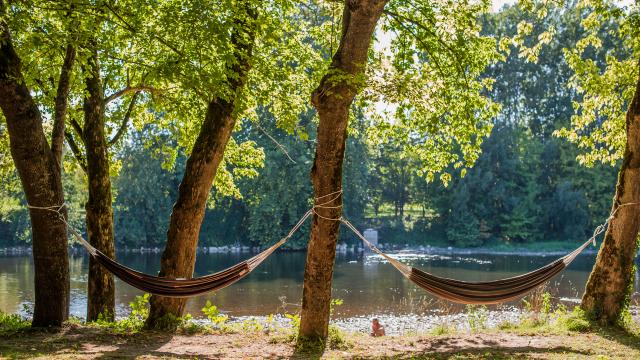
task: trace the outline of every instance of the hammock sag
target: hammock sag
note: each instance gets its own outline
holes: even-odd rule
[[[55,212],[74,236],[93,258],[119,279],[136,288],[152,294],[168,297],[186,298],[222,289],[245,277],[295,234],[308,218],[313,214],[325,220],[340,221],[374,252],[380,255],[409,280],[428,292],[442,299],[463,304],[495,304],[510,301],[523,296],[549,280],[563,270],[590,244],[596,245],[596,237],[604,231],[615,214],[621,207],[640,203],[618,204],[605,222],[597,227],[589,239],[573,251],[543,267],[522,275],[493,281],[475,282],[463,281],[440,277],[402,263],[383,252],[367,240],[353,224],[343,217],[331,218],[320,215],[316,209],[337,209],[343,205],[329,206],[333,201],[340,199],[342,190],[316,198],[315,201],[331,196],[329,200],[316,204],[302,216],[285,237],[256,255],[224,270],[205,276],[188,279],[180,279],[148,275],[123,265],[110,258],[90,244],[72,227],[68,224],[61,211],[66,204],[49,207],[27,206],[32,209],[37,209]]]

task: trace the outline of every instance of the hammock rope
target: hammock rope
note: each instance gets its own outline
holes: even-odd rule
[[[72,234],[96,261],[121,280],[134,287],[145,292],[166,297],[187,298],[222,289],[240,280],[245,277],[295,234],[312,213],[312,210],[307,211],[292,228],[287,235],[271,246],[251,258],[218,272],[208,275],[189,279],[161,277],[148,275],[120,264],[97,249],[82,237],[80,233],[67,222],[60,211],[66,204],[60,206],[44,207],[27,206],[34,209],[48,210],[57,213],[61,221],[65,223]]]
[[[31,209],[44,210],[54,212],[92,257],[117,277],[132,286],[149,293],[162,296],[184,298],[219,290],[232,284],[245,277],[258,266],[277,249],[292,237],[312,214],[329,221],[340,221],[350,230],[368,247],[386,260],[408,279],[420,287],[436,296],[453,302],[465,304],[495,304],[513,300],[522,296],[548,281],[554,276],[563,270],[590,244],[596,245],[596,237],[605,231],[618,210],[624,206],[639,205],[640,203],[617,204],[604,223],[595,228],[592,236],[575,250],[543,267],[525,274],[503,279],[481,282],[470,282],[440,277],[402,263],[383,252],[365,238],[355,226],[344,217],[332,218],[319,214],[317,209],[337,209],[343,207],[341,202],[337,205],[330,205],[334,202],[341,199],[343,192],[341,190],[314,198],[314,206],[306,212],[292,228],[287,235],[271,246],[253,257],[221,271],[208,275],[189,279],[161,277],[148,275],[120,264],[97,249],[84,239],[79,232],[67,222],[62,212],[66,204],[56,206],[44,207],[26,205]]]
[[[508,278],[490,281],[478,282],[463,281],[436,276],[424,271],[404,264],[386,254],[366,239],[354,225],[344,218],[338,219],[349,229],[365,244],[373,251],[385,259],[409,280],[425,290],[443,299],[462,304],[486,305],[507,302],[523,296],[549,280],[563,270],[586,248],[591,244],[596,247],[596,237],[604,232],[619,209],[625,206],[636,205],[640,203],[618,204],[604,223],[596,227],[591,237],[572,252],[538,269],[528,273]]]

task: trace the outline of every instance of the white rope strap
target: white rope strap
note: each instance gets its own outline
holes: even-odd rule
[[[43,207],[35,206],[27,204],[27,207],[31,209],[50,211],[56,213],[58,216],[59,220],[63,222],[66,226],[67,230],[81,243],[92,256],[96,256],[98,250],[94,247],[87,241],[69,224],[65,218],[62,213],[62,209],[68,205],[64,202],[60,205],[51,206],[47,207]]]
[[[316,209],[340,209],[344,206],[341,203],[337,205],[329,205],[340,198],[343,194],[343,190],[339,190],[319,197],[315,197],[314,200],[315,203],[311,210],[314,214],[320,218],[330,221],[341,221],[342,217],[337,218],[333,218],[325,216],[319,213]],[[331,199],[316,203],[321,199],[325,199],[330,198]]]
[[[341,219],[342,223],[346,225],[351,231],[373,251],[383,257],[397,269],[406,276],[409,276],[411,272],[411,267],[402,263],[379,250],[379,249],[365,238],[355,227],[355,226],[346,219]]]

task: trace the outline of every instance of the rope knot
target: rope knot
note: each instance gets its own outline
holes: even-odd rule
[[[318,213],[317,209],[341,209],[343,205],[342,204],[341,199],[343,192],[341,188],[340,190],[324,195],[314,198],[314,204],[312,208],[312,212],[319,217],[326,220],[333,221],[342,221],[342,215],[338,218],[333,218],[322,215]],[[336,205],[329,205],[338,200],[340,200],[340,203]],[[328,200],[324,201],[321,200],[326,198],[330,198]]]

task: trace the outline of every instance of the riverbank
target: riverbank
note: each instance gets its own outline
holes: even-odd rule
[[[5,337],[0,344],[0,358],[23,359],[29,358],[48,359],[142,358],[147,359],[181,359],[186,358],[209,359],[314,359],[379,359],[383,358],[408,359],[564,359],[572,358],[589,359],[640,359],[640,337],[636,334],[610,329],[595,328],[578,332],[559,328],[519,329],[433,334],[419,334],[373,338],[361,333],[347,333],[338,335],[324,350],[299,350],[290,332],[245,330],[237,332],[217,333],[198,332],[194,333],[138,332],[130,334],[117,334],[104,327],[69,324],[62,329],[54,332],[23,330]]]
[[[390,252],[413,252],[421,254],[446,255],[511,255],[534,256],[562,256],[578,247],[579,243],[555,241],[548,242],[515,244],[498,243],[486,246],[461,248],[444,246],[405,246],[383,243],[378,245],[380,249]],[[219,247],[198,247],[197,252],[202,253],[243,253],[254,254],[260,252],[263,248],[254,246],[221,246]],[[162,249],[157,247],[142,247],[134,248],[116,249],[117,253],[161,254]],[[0,255],[31,255],[32,249],[28,246],[20,246],[18,247],[8,247],[0,248]],[[368,250],[360,246],[341,243],[336,246],[337,253],[362,253]],[[85,254],[85,250],[78,246],[69,246],[70,254],[77,255]],[[597,254],[598,247],[585,249],[582,254]],[[305,251],[305,249],[288,249],[284,248],[277,251],[284,252],[294,252]],[[640,257],[640,248],[638,253]]]

